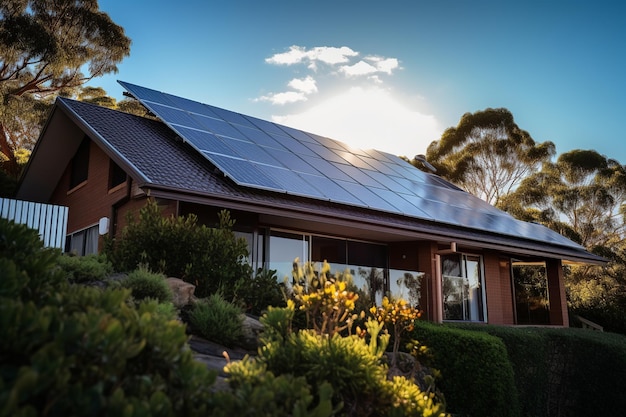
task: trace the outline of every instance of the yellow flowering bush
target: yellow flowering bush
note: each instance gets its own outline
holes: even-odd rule
[[[305,311],[307,323],[317,334],[327,334],[331,336],[346,329],[351,332],[351,326],[357,315],[352,313],[355,307],[355,303],[359,295],[347,289],[347,283],[351,278],[348,273],[331,275],[329,263],[324,262],[320,270],[316,270],[315,264],[309,262],[303,267],[295,260],[293,274],[294,282],[293,289],[294,297],[301,310]]]
[[[384,323],[393,328],[394,336],[392,367],[394,367],[402,334],[405,330],[409,332],[413,330],[415,321],[421,316],[421,311],[417,308],[412,307],[407,301],[401,298],[395,299],[385,296],[382,301],[382,305],[371,307],[370,312],[380,323]]]

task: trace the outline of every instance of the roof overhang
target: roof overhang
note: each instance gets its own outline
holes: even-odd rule
[[[320,233],[339,234],[365,240],[390,243],[407,241],[428,240],[446,245],[453,241],[459,246],[492,250],[506,253],[512,256],[538,257],[556,259],[560,259],[566,264],[584,264],[605,265],[607,260],[584,250],[522,239],[511,238],[497,234],[438,224],[434,222],[393,218],[393,216],[378,216],[370,217],[336,207],[317,208],[313,210],[308,207],[302,207],[284,202],[274,202],[270,204],[222,195],[200,195],[173,189],[145,184],[142,188],[152,197],[161,198],[214,206],[231,210],[237,210],[258,213],[261,223],[278,227],[313,231]]]

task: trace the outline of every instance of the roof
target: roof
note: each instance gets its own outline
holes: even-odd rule
[[[63,98],[58,98],[21,180],[17,198],[42,201],[50,197],[62,172],[73,155],[85,133],[95,142],[143,188],[150,191],[151,195],[220,206],[226,208],[252,211],[275,219],[280,218],[335,230],[341,227],[401,240],[428,238],[441,242],[451,241],[529,256],[544,256],[578,262],[602,264],[606,260],[588,252],[584,248],[543,226],[516,220],[504,212],[496,216],[488,216],[481,220],[461,218],[456,222],[441,222],[375,209],[240,185],[227,176],[208,159],[194,149],[163,122],[128,114],[86,103]],[[526,230],[523,236],[489,230],[488,222],[513,222],[518,230]],[[477,198],[467,193],[462,192],[467,201]],[[485,221],[480,227],[472,227],[477,221]],[[458,214],[468,217],[466,210]],[[474,211],[473,215],[480,216],[482,212]],[[542,239],[527,237],[540,235]]]

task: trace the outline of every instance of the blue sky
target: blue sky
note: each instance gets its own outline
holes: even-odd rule
[[[92,80],[91,85],[103,87],[112,96],[121,100],[123,89],[116,83],[118,79],[332,137],[362,148],[373,148],[411,157],[420,153],[448,127],[456,126],[463,113],[499,107],[510,109],[520,127],[528,131],[537,142],[554,141],[558,154],[575,149],[592,149],[626,164],[626,137],[622,123],[626,109],[626,6],[616,1],[495,1],[473,0],[353,1],[349,0],[287,1],[226,1],[100,0],[100,6],[132,38],[131,55],[119,65],[119,73]]]

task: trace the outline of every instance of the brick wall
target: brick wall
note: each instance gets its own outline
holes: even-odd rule
[[[109,158],[101,149],[91,144],[89,155],[89,166],[87,180],[70,190],[69,186],[70,182],[71,162],[66,169],[51,198],[51,203],[69,207],[68,223],[67,230],[68,234],[97,224],[101,217],[110,217],[112,205],[121,199],[126,197],[127,189],[127,183],[125,183],[109,191]]]

